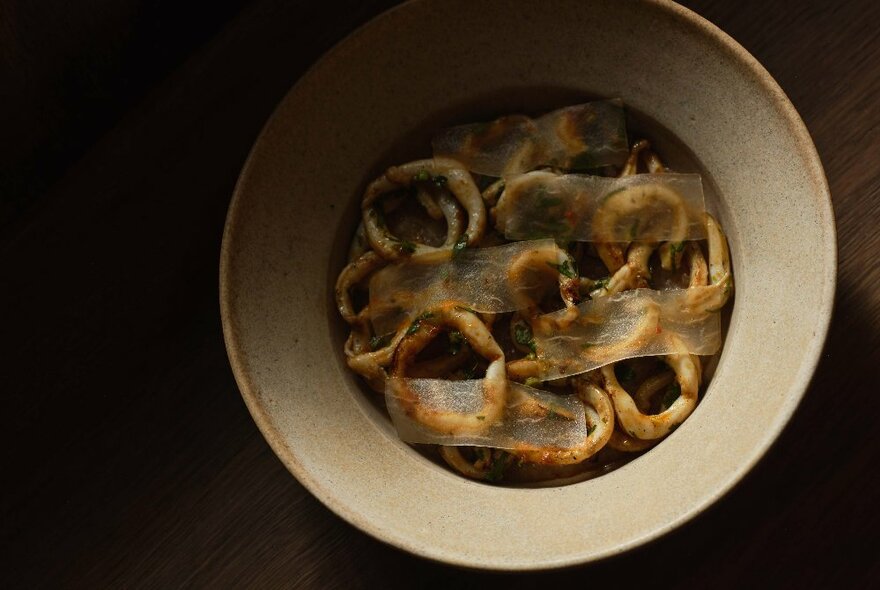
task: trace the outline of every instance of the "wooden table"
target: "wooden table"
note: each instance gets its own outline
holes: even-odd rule
[[[880,2],[792,2],[696,0],[685,3],[729,32],[764,64],[788,94],[812,133],[830,182],[838,228],[840,267],[835,321],[815,378],[801,406],[774,448],[744,482],[706,514],[650,545],[593,566],[542,574],[501,575],[458,570],[404,554],[359,532],[318,503],[283,467],[259,434],[237,391],[224,350],[218,308],[218,256],[225,213],[238,172],[264,121],[292,83],[332,44],[393,2],[334,0],[310,4],[277,0],[203,2],[180,18],[169,1],[144,17],[146,2],[91,2],[82,6],[114,11],[114,30],[139,31],[136,44],[92,48],[73,75],[100,78],[73,88],[105,90],[108,110],[74,125],[82,96],[34,92],[23,98],[0,78],[1,97],[19,99],[6,128],[42,131],[28,153],[55,158],[41,168],[17,168],[0,236],[3,432],[2,566],[0,584],[5,587],[409,587],[419,581],[430,587],[646,587],[865,587],[880,584],[880,520],[877,515],[880,438],[875,435],[880,408],[880,239]],[[0,44],[19,78],[65,56],[66,30],[82,32],[87,15],[69,11],[51,25],[24,17],[26,3],[0,3]],[[65,125],[40,126],[62,106]],[[170,30],[176,38],[162,46],[161,34]],[[192,23],[194,38],[177,19]]]

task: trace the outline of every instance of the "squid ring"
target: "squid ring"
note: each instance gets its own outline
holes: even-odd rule
[[[399,260],[410,256],[451,250],[461,235],[457,216],[452,214],[453,209],[441,198],[438,203],[448,222],[447,240],[440,248],[421,244],[408,244],[393,236],[385,225],[377,202],[380,196],[391,191],[407,187],[424,176],[424,180],[444,178],[445,185],[467,212],[468,218],[466,232],[468,245],[474,245],[482,238],[486,224],[486,212],[481,195],[468,172],[456,161],[444,157],[414,161],[401,166],[391,167],[368,186],[362,202],[362,215],[366,235],[372,247],[384,258],[391,260]]]
[[[568,449],[536,449],[508,451],[526,462],[559,465],[580,463],[594,455],[606,445],[614,430],[614,410],[607,393],[598,386],[585,378],[579,378],[574,380],[575,389],[578,396],[584,404],[587,421],[587,437],[576,446]]]
[[[534,322],[542,314],[537,302],[529,293],[531,285],[526,285],[522,275],[528,270],[532,270],[542,274],[550,274],[558,278],[560,294],[566,308],[565,317],[558,321],[564,324],[573,321],[578,315],[577,305],[579,297],[580,285],[577,273],[577,265],[573,258],[564,249],[552,244],[548,247],[532,249],[522,253],[511,262],[507,273],[508,279],[512,285],[516,286],[521,300],[520,313]]]
[[[681,353],[664,356],[663,360],[674,370],[681,391],[680,395],[670,407],[657,415],[647,415],[642,413],[631,396],[619,383],[614,372],[614,364],[605,365],[601,370],[606,389],[611,397],[619,423],[630,436],[645,440],[652,440],[662,438],[687,418],[696,406],[700,379],[699,361],[686,352],[684,345],[679,342],[677,347]]]
[[[679,242],[686,240],[689,223],[688,213],[679,194],[665,186],[658,184],[644,184],[625,188],[607,195],[593,217],[593,232],[599,242],[620,242],[634,239],[637,220],[629,236],[621,236],[618,226],[620,218],[646,209],[656,204],[663,204],[671,210],[673,216],[668,241]]]
[[[401,380],[398,392],[400,404],[404,412],[414,420],[441,433],[457,434],[482,432],[503,417],[508,393],[505,355],[489,331],[476,314],[450,302],[431,309],[420,315],[413,325],[405,330],[406,335],[397,346],[392,377],[406,377],[408,370],[416,363],[416,356],[441,332],[441,325],[457,329],[468,343],[472,351],[490,361],[483,382],[483,406],[476,411],[471,413],[459,413],[427,407],[419,402],[417,395]]]
[[[338,310],[345,321],[350,324],[362,323],[363,318],[356,314],[353,307],[349,290],[354,285],[362,281],[375,271],[385,266],[387,263],[383,258],[373,251],[368,251],[349,264],[340,272],[335,285],[335,297]]]
[[[688,312],[699,313],[718,311],[725,305],[733,289],[733,280],[730,270],[729,252],[726,238],[719,224],[708,212],[706,216],[708,241],[709,267],[709,288],[697,289],[689,289],[685,306]]]

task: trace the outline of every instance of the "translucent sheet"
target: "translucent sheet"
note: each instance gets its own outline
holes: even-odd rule
[[[521,115],[503,117],[491,122],[456,126],[443,131],[432,142],[434,155],[448,157],[462,162],[469,170],[485,175],[498,177],[522,173],[543,166],[548,166],[570,170],[592,170],[603,166],[621,164],[627,159],[628,151],[623,103],[620,98],[577,105],[553,111],[535,120]]]
[[[564,311],[541,316],[535,323],[533,330],[542,379],[553,379],[579,374],[618,361],[634,357],[664,355],[686,352],[693,354],[710,355],[718,351],[721,345],[721,326],[719,312],[694,313],[688,302],[699,299],[699,291],[712,287],[696,287],[689,289],[662,291],[639,289],[581,303],[577,307],[579,314],[573,322]]]
[[[395,331],[404,323],[432,305],[447,301],[456,301],[468,308],[481,313],[499,313],[513,311],[524,308],[523,298],[548,283],[534,273],[518,273],[513,277],[509,276],[511,265],[521,256],[534,250],[557,249],[553,240],[515,242],[497,247],[464,249],[453,259],[438,261],[434,258],[413,257],[407,262],[389,266],[375,273],[370,282],[370,311],[375,334],[384,334]]]
[[[527,239],[554,238],[558,240],[615,242],[644,241],[678,241],[704,239],[706,235],[705,205],[701,179],[698,174],[639,174],[616,178],[571,174],[559,175],[544,171],[537,171],[509,178],[495,211],[497,228],[509,239]]]
[[[535,389],[510,381],[504,416],[480,433],[452,435],[438,432],[412,419],[405,410],[405,396],[399,392],[406,387],[416,394],[419,404],[436,410],[471,415],[483,405],[483,380],[456,381],[435,379],[414,379],[392,378],[386,382],[386,404],[395,427],[401,439],[406,442],[458,446],[467,445],[509,449],[554,448],[567,449],[582,443],[587,434],[584,405],[576,395],[561,395]]]

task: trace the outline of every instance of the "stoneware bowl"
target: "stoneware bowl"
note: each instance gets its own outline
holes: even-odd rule
[[[729,491],[764,454],[791,416],[810,381],[824,341],[832,309],[836,264],[835,230],[826,179],[807,130],[786,96],[762,66],[732,39],[694,13],[665,0],[638,2],[568,0],[420,0],[397,7],[360,28],[323,57],[290,91],[262,131],[240,177],[228,215],[222,249],[220,286],[224,332],[232,367],[247,406],[272,448],[292,473],[323,503],[355,526],[389,544],[432,559],[470,567],[511,570],[555,568],[618,554],[666,533],[701,512]],[[444,126],[524,111],[534,113],[597,96],[622,98],[639,125],[675,167],[702,171],[710,204],[729,236],[737,291],[723,351],[713,380],[693,415],[659,446],[612,473],[574,485],[534,489],[492,486],[470,481],[434,463],[399,441],[381,406],[346,368],[341,348],[347,334],[333,304],[333,283],[343,265],[365,185],[387,166],[430,155],[430,135]]]

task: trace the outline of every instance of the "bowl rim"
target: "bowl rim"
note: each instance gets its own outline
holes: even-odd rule
[[[587,557],[544,560],[541,564],[509,563],[478,564],[474,561],[430,552],[427,547],[404,542],[350,508],[336,497],[332,490],[308,471],[284,442],[283,437],[259,399],[244,361],[235,323],[230,279],[233,253],[231,246],[244,192],[258,151],[279,117],[288,96],[304,85],[347,44],[356,42],[368,29],[397,12],[433,0],[407,0],[368,20],[336,43],[308,68],[288,90],[273,110],[250,149],[233,191],[225,222],[220,251],[219,280],[220,313],[225,346],[235,380],[246,406],[264,438],[287,469],[317,499],[339,517],[381,542],[434,562],[454,565],[468,569],[508,571],[542,571],[574,566],[606,559],[651,542],[692,520],[726,496],[765,456],[790,420],[809,386],[826,342],[834,307],[838,260],[837,231],[828,182],[815,145],[804,122],[784,91],[761,63],[733,38],[711,22],[690,9],[669,0],[639,0],[645,4],[661,9],[683,24],[693,26],[731,57],[731,64],[759,83],[761,89],[772,98],[772,105],[780,114],[800,151],[810,177],[820,196],[816,209],[824,227],[826,267],[822,269],[823,288],[815,336],[801,354],[801,364],[793,379],[792,391],[800,392],[780,407],[771,428],[755,446],[756,452],[741,463],[734,473],[700,503],[692,506],[680,516],[627,543]]]

